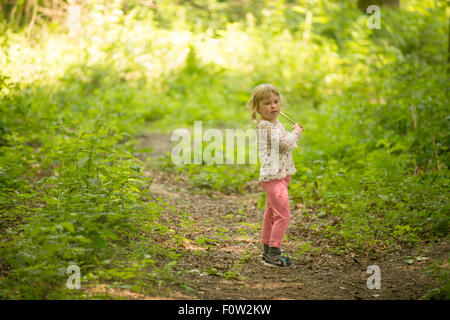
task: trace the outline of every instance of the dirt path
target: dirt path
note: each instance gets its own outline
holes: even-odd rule
[[[431,279],[424,276],[424,270],[434,259],[446,256],[450,247],[447,241],[432,245],[423,245],[413,248],[396,248],[389,251],[385,248],[379,248],[371,253],[357,256],[353,254],[341,255],[331,251],[332,243],[320,233],[321,226],[331,222],[315,215],[313,209],[304,207],[300,204],[291,204],[292,218],[283,247],[283,252],[293,258],[295,266],[290,268],[267,267],[260,262],[262,248],[259,241],[263,210],[256,207],[256,203],[262,192],[257,182],[249,182],[246,194],[232,194],[228,195],[208,190],[192,190],[188,177],[162,171],[157,166],[152,166],[144,173],[154,180],[149,192],[155,201],[171,204],[175,209],[167,210],[165,218],[177,232],[185,238],[183,252],[177,266],[180,278],[189,286],[184,289],[174,288],[174,292],[179,292],[167,298],[180,299],[180,291],[185,298],[192,299],[420,299],[430,287]],[[152,160],[167,152],[166,146],[171,144],[167,136],[154,134],[142,138],[143,145],[159,145],[151,155]],[[381,276],[381,290],[368,290],[366,282],[369,275],[366,268],[371,265],[380,266]],[[309,213],[305,219],[305,212]]]

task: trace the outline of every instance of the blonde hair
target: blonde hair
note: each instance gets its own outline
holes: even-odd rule
[[[270,84],[261,84],[252,89],[251,99],[246,103],[246,107],[250,113],[250,117],[253,122],[256,126],[261,119],[257,119],[257,112],[260,101],[264,99],[268,98],[273,94],[279,97],[281,105],[285,102],[285,98],[279,91],[276,87]]]

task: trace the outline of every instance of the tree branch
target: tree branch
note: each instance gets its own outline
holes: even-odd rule
[[[37,0],[33,0],[33,9],[31,21],[28,27],[27,32],[28,36],[30,36],[31,32],[32,29],[36,20],[37,15],[37,11],[38,5]]]

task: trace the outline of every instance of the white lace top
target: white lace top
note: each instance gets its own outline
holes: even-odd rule
[[[258,150],[261,164],[259,181],[268,181],[277,179],[281,179],[289,175],[295,174],[297,172],[293,162],[291,149],[297,148],[296,142],[302,135],[295,132],[287,132],[279,120],[276,120],[276,124],[268,121],[260,119],[257,126],[258,140]]]

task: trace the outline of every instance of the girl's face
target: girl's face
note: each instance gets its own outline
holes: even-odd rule
[[[258,112],[264,120],[276,123],[276,121],[277,117],[280,112],[280,100],[278,96],[272,93],[270,97],[263,99],[259,102],[258,108]]]

